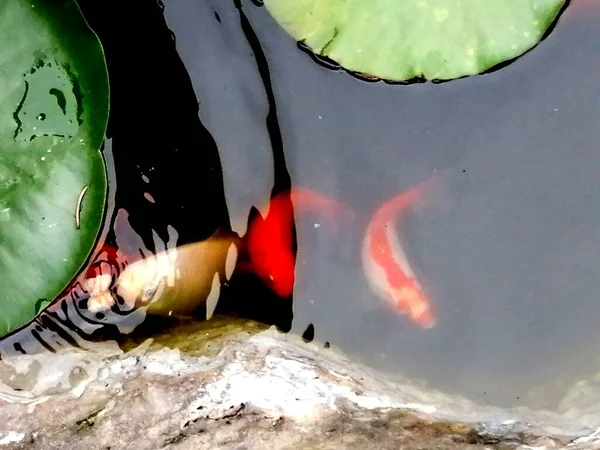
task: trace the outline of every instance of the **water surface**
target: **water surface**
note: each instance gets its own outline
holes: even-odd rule
[[[334,233],[316,216],[297,213],[298,255],[293,331],[301,334],[312,322],[317,340],[330,341],[380,368],[406,373],[440,387],[481,401],[508,406],[549,403],[527,394],[541,384],[588,377],[599,368],[584,364],[598,343],[596,324],[600,314],[598,265],[600,250],[600,158],[598,154],[600,105],[600,9],[587,2],[574,3],[543,43],[511,65],[489,74],[444,83],[394,86],[357,80],[343,71],[330,71],[316,64],[278,26],[265,10],[245,1],[244,8],[268,59],[288,168],[296,185],[306,186],[347,203],[356,213],[356,220],[342,233]],[[201,118],[217,141],[224,168],[227,203],[233,218],[250,204],[263,204],[272,185],[272,165],[264,121],[267,106],[253,55],[240,28],[239,15],[232,3],[186,1],[165,1],[167,22],[177,36],[177,46],[201,101]],[[431,204],[416,208],[397,226],[417,275],[429,291],[438,323],[432,330],[423,330],[392,312],[369,289],[360,264],[360,240],[371,214],[382,201],[438,173],[444,173],[444,183]]]
[[[347,205],[354,214],[335,229],[322,215],[296,210],[298,250],[292,321],[291,302],[273,297],[256,279],[240,277],[225,289],[217,307],[272,324],[331,343],[378,369],[402,373],[441,389],[493,405],[553,408],[579,379],[591,379],[599,369],[598,349],[600,224],[600,48],[600,9],[588,1],[574,2],[545,41],[519,60],[493,73],[440,84],[391,85],[361,81],[343,71],[329,70],[315,63],[271,18],[266,10],[247,0],[242,3],[186,0],[164,0],[164,20],[159,7],[122,9],[115,0],[98,7],[81,0],[88,18],[103,42],[111,75],[111,116],[105,153],[112,176],[105,234],[107,241],[139,257],[208,238],[219,226],[244,234],[251,206],[264,210],[274,186],[289,183],[317,191]],[[426,331],[391,309],[371,290],[360,262],[361,244],[369,218],[381,203],[433,176],[441,180],[428,200],[418,204],[394,225],[416,274],[428,292],[438,325]],[[0,354],[33,352],[37,348],[52,350],[130,332],[145,320],[145,311],[118,303],[101,315],[89,310],[85,292],[73,291],[20,333],[2,341]],[[142,73],[147,84],[135,82]]]

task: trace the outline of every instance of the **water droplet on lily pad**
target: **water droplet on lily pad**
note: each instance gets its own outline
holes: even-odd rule
[[[400,82],[421,78],[432,80],[447,80],[480,73],[518,57],[536,45],[556,20],[565,4],[565,0],[379,0],[358,1],[337,0],[265,0],[264,5],[279,24],[305,48],[309,48],[318,56],[334,61],[361,78],[370,80],[374,78]]]

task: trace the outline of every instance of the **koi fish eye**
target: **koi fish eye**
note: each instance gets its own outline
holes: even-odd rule
[[[147,288],[146,291],[145,291],[142,296],[142,301],[146,301],[154,296],[157,290],[158,290],[158,286],[154,286]]]
[[[147,283],[143,286],[141,294],[138,300],[142,303],[146,303],[153,299],[155,300],[159,298],[164,290],[165,277],[161,277],[161,278],[153,282]]]

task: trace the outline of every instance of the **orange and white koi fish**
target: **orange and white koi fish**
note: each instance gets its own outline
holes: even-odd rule
[[[415,187],[388,200],[381,205],[372,216],[366,230],[362,245],[362,260],[363,270],[370,285],[374,292],[383,299],[399,313],[407,315],[412,320],[424,328],[432,328],[435,324],[435,320],[427,294],[417,279],[410,265],[404,250],[395,231],[395,219],[421,197],[422,191],[429,187],[435,179],[432,178]]]

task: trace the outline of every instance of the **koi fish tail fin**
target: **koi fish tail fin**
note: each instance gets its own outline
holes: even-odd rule
[[[441,182],[441,175],[434,175],[408,190],[404,191],[388,200],[382,205],[380,207],[375,216],[379,221],[381,217],[387,218],[386,220],[402,213],[416,204],[422,202],[425,197],[429,197],[429,195],[435,187],[439,186]]]
[[[293,206],[289,197],[289,193],[283,192],[270,200],[268,215],[264,218],[254,206],[250,211],[247,231],[242,240],[244,257],[238,267],[254,273],[272,290],[280,297],[289,297],[293,290],[295,267],[295,258],[293,244]]]
[[[440,184],[440,178],[438,175],[434,175],[421,182],[417,185],[406,192],[406,198],[408,204],[413,204],[418,201],[422,200],[424,196],[428,193],[430,193],[432,189]]]

